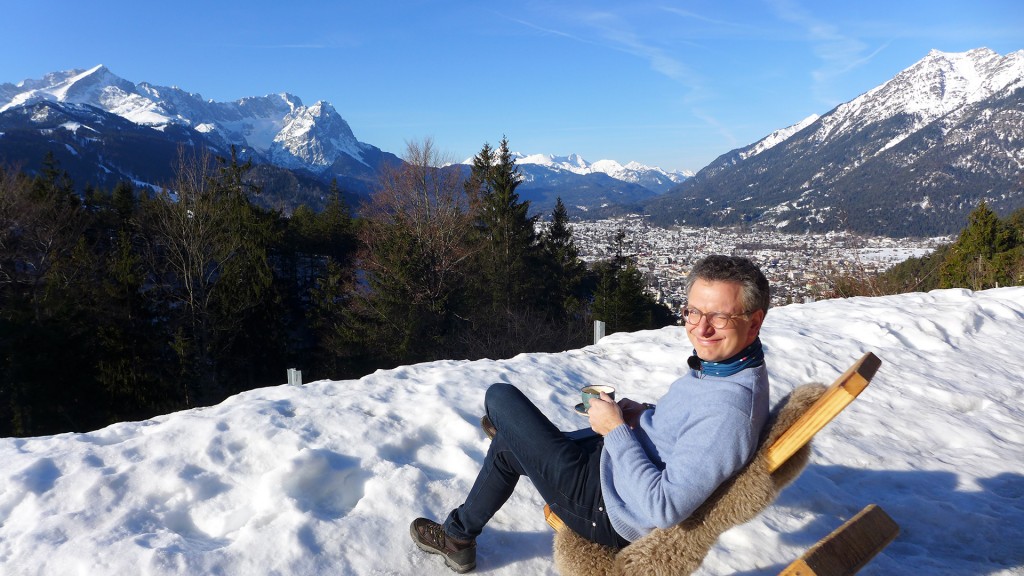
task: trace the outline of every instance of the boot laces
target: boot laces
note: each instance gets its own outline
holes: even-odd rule
[[[428,523],[423,526],[423,535],[434,545],[440,548],[445,548],[447,537],[443,530],[443,528],[440,524],[432,523]]]

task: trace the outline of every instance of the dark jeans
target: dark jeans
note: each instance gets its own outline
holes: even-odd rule
[[[628,543],[615,532],[606,513],[600,485],[600,458],[604,438],[593,433],[581,438],[574,434],[568,436],[553,425],[520,391],[510,384],[493,384],[486,392],[484,409],[497,430],[475,483],[464,504],[451,512],[444,524],[445,531],[457,539],[471,539],[480,534],[484,526],[511,495],[520,477],[528,476],[542,497],[569,528],[591,541],[617,548],[625,547]]]

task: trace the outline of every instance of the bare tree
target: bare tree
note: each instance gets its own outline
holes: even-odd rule
[[[273,277],[267,258],[267,245],[270,239],[270,225],[262,221],[247,199],[233,159],[231,165],[218,167],[208,151],[192,154],[179,150],[178,166],[172,188],[163,190],[153,207],[153,231],[156,239],[154,266],[171,309],[180,310],[184,319],[176,334],[175,349],[187,370],[196,372],[199,393],[208,399],[218,393],[214,369],[218,355],[223,354],[244,321],[246,312],[258,305]],[[186,390],[186,404],[191,405],[197,401],[191,390]]]
[[[366,311],[386,334],[385,340],[392,351],[408,358],[422,356],[426,349],[441,345],[457,317],[457,293],[461,289],[466,260],[470,253],[468,238],[472,230],[461,172],[439,153],[429,137],[420,142],[408,142],[403,164],[384,167],[378,187],[362,210],[363,224],[360,234],[363,249],[360,255],[360,263],[367,276],[368,290],[360,300]]]

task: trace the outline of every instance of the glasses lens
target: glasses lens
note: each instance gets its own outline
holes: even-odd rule
[[[725,314],[718,313],[716,314],[708,314],[710,324],[717,329],[723,329],[727,327],[730,320],[730,316]]]

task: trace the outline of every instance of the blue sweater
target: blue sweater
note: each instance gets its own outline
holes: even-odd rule
[[[612,526],[625,539],[633,542],[656,528],[667,528],[685,520],[724,481],[740,470],[753,456],[769,412],[769,390],[766,366],[762,364],[727,377],[711,377],[692,370],[673,383],[654,409],[643,412],[635,430],[621,424],[605,437],[601,460],[601,478],[602,492]]]

